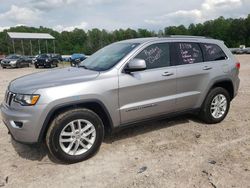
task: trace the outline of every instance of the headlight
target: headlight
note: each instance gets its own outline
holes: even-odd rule
[[[48,58],[47,60],[46,58],[46,62],[49,62]]]
[[[33,94],[35,95],[20,94],[16,94],[14,100],[15,102],[19,103],[24,106],[26,106],[35,105],[37,102],[40,96],[41,95]]]
[[[14,64],[18,61],[10,61],[10,64]]]

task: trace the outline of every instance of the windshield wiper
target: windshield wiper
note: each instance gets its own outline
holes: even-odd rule
[[[79,67],[86,69],[87,69],[89,68],[84,65],[80,65]]]

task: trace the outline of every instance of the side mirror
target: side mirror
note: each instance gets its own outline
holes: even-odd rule
[[[133,59],[128,63],[126,68],[124,69],[126,73],[134,72],[139,71],[141,71],[147,69],[145,60],[141,59],[133,58],[135,59]]]

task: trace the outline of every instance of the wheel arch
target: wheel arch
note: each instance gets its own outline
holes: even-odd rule
[[[57,114],[61,113],[68,110],[78,108],[86,108],[93,111],[94,112],[102,119],[104,125],[105,133],[106,134],[108,134],[112,132],[114,128],[112,119],[107,109],[103,103],[101,101],[97,100],[83,100],[85,101],[69,102],[71,103],[61,104],[56,106],[50,110],[44,122],[39,135],[38,142],[39,143],[41,143],[44,139],[49,128],[51,122]]]
[[[208,92],[212,89],[217,87],[221,87],[228,91],[231,101],[234,97],[234,86],[232,80],[228,79],[222,79],[224,80],[219,80],[214,83],[213,84],[208,91]]]

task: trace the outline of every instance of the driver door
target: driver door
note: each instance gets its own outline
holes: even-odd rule
[[[176,67],[171,66],[170,59],[170,43],[156,43],[158,44],[153,44],[143,49],[135,58],[139,59],[143,59],[146,61],[147,69],[143,71],[139,71],[130,73],[121,73],[119,76],[119,98],[121,122],[122,124],[144,119],[145,119],[175,111],[176,93]]]

